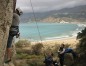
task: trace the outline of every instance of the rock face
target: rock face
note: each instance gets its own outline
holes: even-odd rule
[[[6,48],[8,36],[9,30],[9,28],[12,22],[13,10],[13,0],[0,0],[0,66],[3,66],[4,62],[3,64],[4,58],[4,56]]]

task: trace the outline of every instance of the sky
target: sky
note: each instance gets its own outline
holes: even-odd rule
[[[33,10],[36,12],[42,12],[54,10],[59,10],[65,8],[71,8],[76,6],[85,5],[86,5],[86,0],[31,0],[33,6]],[[30,0],[17,0],[17,6],[15,7],[20,8],[21,8],[23,12],[32,12],[32,8],[31,5]]]

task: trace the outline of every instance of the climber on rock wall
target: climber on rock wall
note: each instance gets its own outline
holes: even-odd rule
[[[17,39],[18,38],[20,34],[19,31],[19,24],[20,20],[19,16],[23,14],[22,13],[21,9],[17,8],[16,10],[15,8],[16,4],[16,0],[14,0],[13,4],[14,2],[14,8],[12,9],[15,9],[13,14],[13,18],[11,27],[10,27],[8,39],[7,44],[7,61],[6,59],[5,63],[9,63],[11,61],[12,53],[11,55],[12,51],[11,53],[12,50],[11,49],[13,38],[15,35]]]

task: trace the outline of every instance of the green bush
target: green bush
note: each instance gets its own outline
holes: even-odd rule
[[[41,59],[37,58],[39,59],[33,59],[29,60],[28,58],[27,62],[28,66],[44,66],[44,64],[42,58]]]
[[[31,45],[31,42],[27,40],[20,40],[15,44],[17,48],[27,47]]]
[[[20,48],[16,48],[16,53],[18,54],[23,53],[31,55],[32,53],[31,49],[26,49]]]
[[[32,53],[38,55],[41,53],[43,46],[43,44],[42,43],[38,43],[32,46]]]
[[[30,55],[26,53],[18,53],[17,55],[16,53],[16,58],[19,59],[40,59],[44,57],[43,55]]]
[[[20,54],[16,54],[16,58],[19,59],[26,59],[28,55],[29,54],[22,53],[18,53]]]
[[[73,66],[74,62],[74,61],[73,57],[71,53],[67,53],[69,54],[65,54],[64,59],[64,65],[69,66]]]

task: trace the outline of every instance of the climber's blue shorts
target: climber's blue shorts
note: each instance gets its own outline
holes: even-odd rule
[[[13,36],[9,34],[8,40],[7,43],[7,48],[11,48],[12,43],[13,39],[14,36]]]

